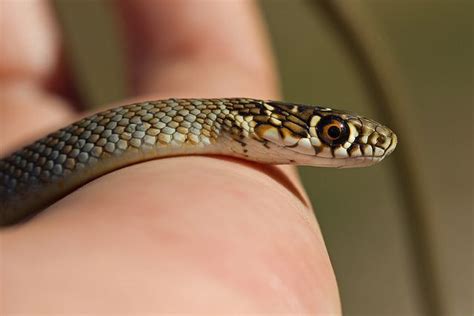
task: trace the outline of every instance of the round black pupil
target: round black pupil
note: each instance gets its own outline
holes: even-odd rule
[[[328,135],[333,138],[337,138],[339,137],[341,132],[339,128],[335,126],[331,126],[328,130]]]

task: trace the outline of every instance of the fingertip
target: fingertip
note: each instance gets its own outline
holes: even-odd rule
[[[2,48],[2,52],[0,55],[0,76],[3,80],[10,79],[26,79],[34,81],[43,82],[49,79],[55,69],[59,54],[60,46],[59,40],[60,36],[49,1],[41,0],[43,1],[0,1],[0,12],[2,12],[0,23],[1,36],[0,37],[0,44]]]
[[[268,97],[276,94],[278,85],[274,62],[265,28],[254,1],[227,1],[209,2],[183,0],[154,2],[146,1],[124,1],[120,6],[125,23],[130,52],[132,80],[136,85],[136,93],[166,93],[173,96],[190,96],[197,97],[222,96]]]

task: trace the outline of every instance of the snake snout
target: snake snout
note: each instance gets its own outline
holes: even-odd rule
[[[368,165],[376,163],[380,161],[394,151],[398,140],[396,135],[392,130],[381,124],[372,120],[361,117],[351,117],[347,119],[351,132],[349,139],[350,145],[348,149],[350,157],[355,160],[354,164],[358,164],[357,161],[364,165]]]

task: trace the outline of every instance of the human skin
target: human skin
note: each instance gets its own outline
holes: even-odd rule
[[[293,168],[281,166],[264,166],[228,158],[200,156],[162,159],[139,164],[110,173],[80,188],[27,222],[0,231],[0,314],[30,313],[97,314],[152,314],[170,312],[199,313],[267,313],[340,315],[340,303],[335,278],[318,224]],[[240,96],[278,99],[277,80],[265,32],[254,3],[247,1],[143,1],[116,2],[124,18],[126,39],[130,48],[128,62],[135,100],[172,97],[207,97]],[[44,1],[0,1],[0,151],[2,155],[80,117],[73,109],[74,99],[66,97],[71,84],[61,61],[61,34],[48,3]]]

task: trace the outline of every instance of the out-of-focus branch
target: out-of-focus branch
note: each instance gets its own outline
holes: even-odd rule
[[[402,117],[397,113],[402,105],[405,110],[410,108],[410,100],[402,88],[402,84],[392,58],[376,38],[373,25],[361,13],[356,7],[358,2],[334,0],[310,0],[313,7],[322,13],[327,22],[333,26],[343,47],[348,53],[359,73],[365,86],[373,108],[378,117],[392,127],[399,137],[400,141],[393,158],[396,166],[396,184],[401,196],[404,223],[410,243],[411,252],[419,294],[425,314],[433,316],[442,315],[442,305],[438,280],[434,265],[431,242],[426,219],[429,213],[428,207],[423,198],[423,192],[412,155],[410,139],[402,125]]]

